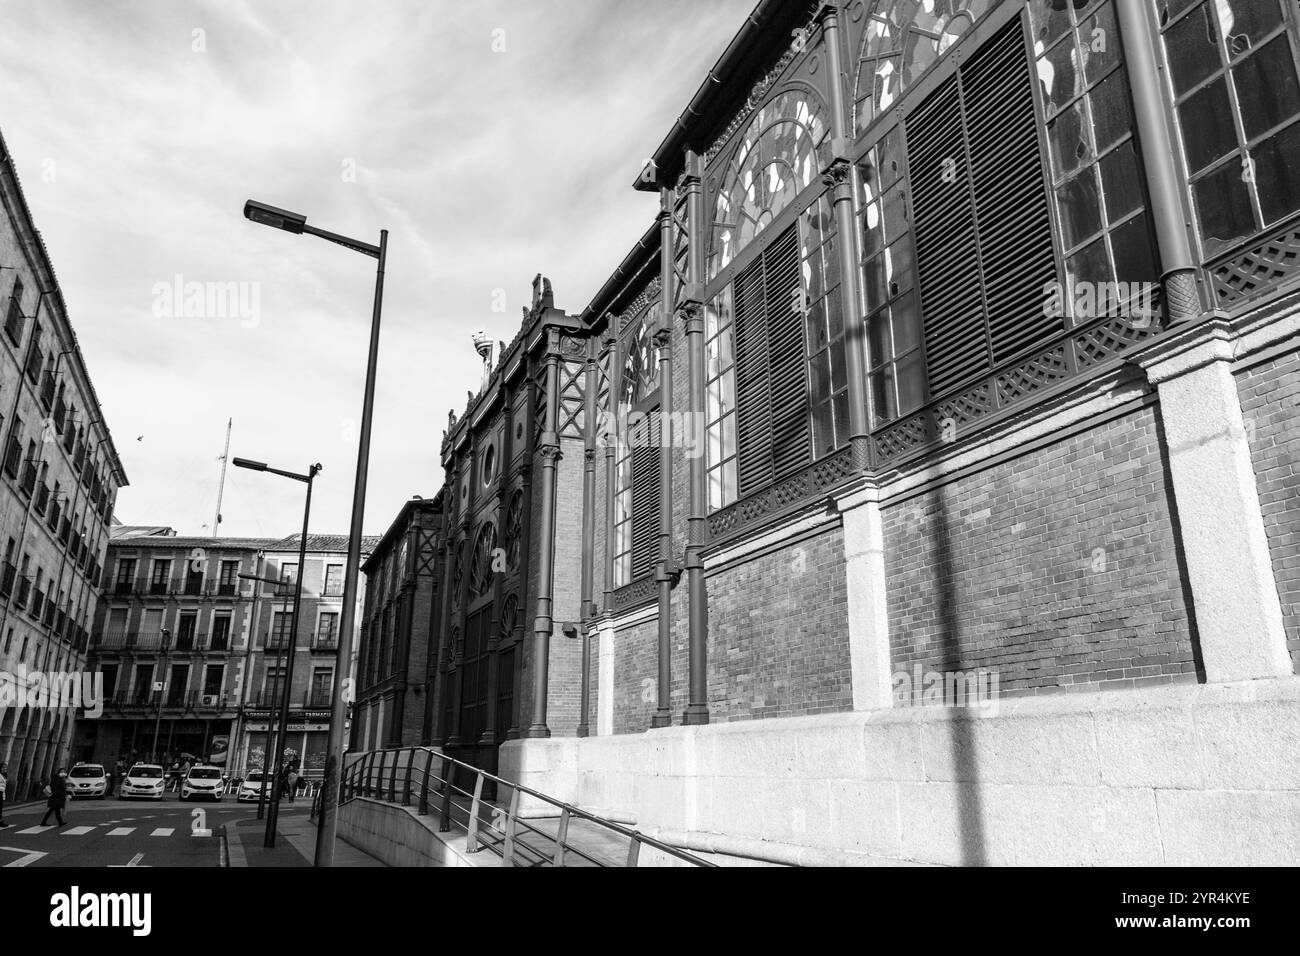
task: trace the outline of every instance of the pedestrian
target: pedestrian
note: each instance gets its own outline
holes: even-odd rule
[[[112,793],[116,797],[126,771],[126,767],[123,760],[119,758],[115,765],[114,770]]]
[[[3,813],[7,787],[7,764],[0,762],[0,829],[10,826],[3,820]]]
[[[66,825],[63,815],[63,808],[65,807],[67,798],[66,782],[67,770],[61,767],[43,791],[47,797],[47,811],[41,822],[40,826],[46,826],[51,813],[57,818],[59,828]]]
[[[291,767],[287,775],[289,802],[292,803],[295,801],[296,792],[299,776],[296,768]]]

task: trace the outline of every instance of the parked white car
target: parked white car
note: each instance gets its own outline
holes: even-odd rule
[[[70,769],[66,781],[68,798],[94,798],[103,799],[107,794],[108,783],[104,767],[99,764],[76,764]]]
[[[264,773],[260,770],[250,770],[245,775],[240,784],[237,795],[237,802],[258,801],[264,786]]]
[[[181,801],[202,798],[209,798],[219,802],[224,794],[225,786],[221,769],[211,766],[196,766],[191,768],[182,785],[180,795]]]
[[[163,767],[159,765],[137,763],[132,766],[123,780],[119,793],[119,799],[136,798],[162,800],[165,780]]]

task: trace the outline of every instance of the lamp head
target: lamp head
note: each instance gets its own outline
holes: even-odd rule
[[[249,199],[244,206],[244,216],[251,221],[292,233],[299,234],[303,233],[306,222],[305,216]]]

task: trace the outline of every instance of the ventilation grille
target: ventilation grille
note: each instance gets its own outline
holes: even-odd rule
[[[811,462],[812,455],[803,306],[804,296],[800,274],[797,224],[778,237],[756,263],[736,278],[735,291],[737,441],[738,445],[738,492],[743,497]]]
[[[930,391],[935,398],[1003,362],[1051,340],[1062,331],[1061,319],[1043,315],[1043,288],[1056,280],[1051,225],[1029,68],[1018,18],[997,34],[915,109],[906,120]]]

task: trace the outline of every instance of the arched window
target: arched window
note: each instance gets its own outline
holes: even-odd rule
[[[494,555],[497,540],[495,524],[488,522],[481,527],[476,540],[470,570],[469,586],[471,599],[487,594],[491,588],[493,575]]]
[[[829,160],[829,123],[822,103],[801,91],[788,90],[771,99],[755,115],[739,141],[716,196],[708,275],[712,280],[784,210],[802,190],[811,185]]]
[[[636,321],[636,327],[626,340],[626,353],[622,382],[622,404],[633,407],[651,395],[659,388],[659,351],[653,340],[655,333],[662,323],[662,300],[656,299]]]
[[[904,90],[941,57],[971,26],[994,6],[994,0],[878,0],[868,18],[859,54],[855,86],[855,128],[860,134],[879,116],[892,107]]]

